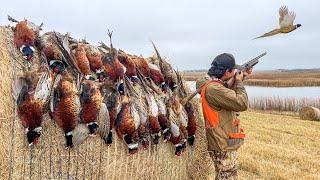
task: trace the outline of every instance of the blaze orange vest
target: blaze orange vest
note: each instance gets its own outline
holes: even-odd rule
[[[200,95],[201,95],[202,103],[203,113],[207,122],[208,124],[209,122],[210,127],[214,127],[213,128],[219,123],[219,116],[218,112],[212,109],[209,105],[206,99],[205,94],[207,86],[212,83],[223,84],[219,81],[213,80],[208,82],[202,87]]]
[[[204,113],[206,124],[207,124],[212,128],[214,128],[220,123],[219,118],[219,112],[210,107],[206,99],[205,95],[206,89],[211,83],[221,84],[223,83],[217,80],[213,80],[208,82],[202,87],[202,88],[200,93],[202,101],[203,115]],[[245,135],[242,128],[240,128],[240,120],[236,118],[232,121],[233,126],[237,127],[237,132],[226,132],[230,139],[241,139],[245,138]]]

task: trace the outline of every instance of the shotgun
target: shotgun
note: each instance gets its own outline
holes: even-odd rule
[[[259,63],[259,59],[266,55],[268,53],[264,52],[258,56],[246,62],[240,66],[236,66],[237,71],[238,71],[237,73],[241,71],[243,72],[248,70],[248,69],[252,68],[257,64]],[[196,94],[200,93],[201,89],[201,87],[194,92],[188,96],[181,100],[181,104],[184,105],[193,98]],[[227,85],[228,83],[228,87],[232,87],[235,81],[235,75],[234,77],[229,80],[228,79]]]
[[[227,84],[229,88],[233,87],[235,80],[235,78],[236,74],[242,71],[242,72],[246,72],[248,69],[252,68],[257,64],[259,63],[259,59],[266,55],[267,53],[265,52],[256,57],[251,60],[250,60],[247,62],[246,62],[240,66],[235,65],[237,66],[235,67],[237,71],[234,77],[233,77],[227,81]]]

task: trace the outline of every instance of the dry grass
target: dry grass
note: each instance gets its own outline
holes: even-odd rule
[[[240,179],[320,179],[320,173],[319,169],[320,165],[320,123],[318,122],[300,120],[299,117],[261,113],[262,112],[249,111],[241,114],[242,125],[245,127],[245,131],[247,135],[244,146],[239,149],[239,159]]]
[[[306,71],[275,71],[259,72],[255,72],[245,81],[245,85],[255,86],[276,87],[293,87],[316,86],[320,86],[320,70],[316,70],[310,71],[304,70]],[[207,72],[183,72],[183,75],[186,80],[191,81],[195,81],[201,77],[205,76]]]
[[[10,131],[14,125],[12,122],[14,118],[13,111],[13,103],[11,95],[11,84],[13,79],[12,76],[12,71],[10,71],[12,65],[10,61],[11,59],[11,55],[9,51],[6,51],[2,48],[1,48],[0,55],[0,77],[1,75],[0,82],[0,102],[1,106],[0,111],[0,130],[1,128],[0,135],[0,177],[8,177],[9,168],[8,170],[8,164],[10,160],[10,156],[14,151],[10,151],[9,146],[10,148],[12,138],[10,135]],[[0,47],[3,47],[13,47],[12,43],[9,43],[5,37],[4,39],[1,35],[9,33],[11,32],[6,29],[0,27]]]
[[[277,111],[260,111],[250,109],[246,112],[242,112],[240,116],[241,124],[244,128],[246,135],[245,144],[239,149],[238,154],[239,179],[302,179],[320,179],[320,173],[319,169],[320,165],[320,122],[301,120],[296,112]],[[205,165],[210,172],[211,169],[211,174],[209,179],[214,179],[212,163],[210,160],[206,159]],[[208,158],[207,154],[203,153],[203,157]]]

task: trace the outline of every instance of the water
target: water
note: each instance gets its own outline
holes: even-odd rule
[[[305,98],[316,99],[320,99],[320,87],[265,87],[249,86],[245,86],[246,90],[250,99],[252,98],[261,97],[273,97],[290,98],[301,99]],[[195,91],[195,81],[187,81],[188,86],[190,87],[192,91]]]

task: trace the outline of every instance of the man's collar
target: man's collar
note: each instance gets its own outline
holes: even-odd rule
[[[216,76],[211,76],[211,78],[212,80],[221,82],[225,87],[228,87],[227,82],[215,77]]]

